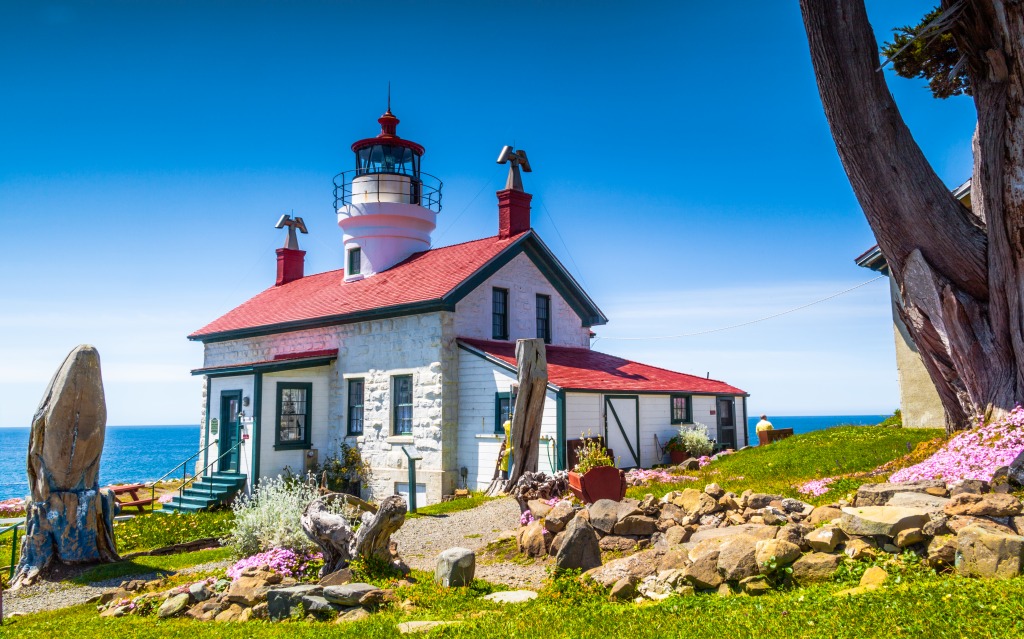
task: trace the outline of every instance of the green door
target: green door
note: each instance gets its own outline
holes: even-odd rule
[[[236,445],[239,440],[240,423],[239,416],[241,405],[242,391],[227,391],[221,393],[220,422],[220,441],[219,446],[220,454],[219,471],[237,473],[239,469],[239,450]]]

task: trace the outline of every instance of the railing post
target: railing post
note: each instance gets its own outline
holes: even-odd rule
[[[402,450],[408,460],[409,468],[409,489],[408,512],[413,513],[417,513],[416,477],[415,466],[415,462],[423,458],[419,455],[415,447],[406,446],[402,446]]]
[[[16,565],[16,554],[18,547],[17,543],[18,541],[18,529],[21,523],[15,523],[13,530],[13,534],[11,556],[11,562],[8,579],[12,580]]]

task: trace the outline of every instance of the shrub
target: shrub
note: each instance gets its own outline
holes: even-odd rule
[[[265,479],[261,481],[251,495],[242,495],[232,506],[235,518],[235,525],[224,541],[242,558],[277,548],[290,550],[296,553],[307,555],[318,549],[302,530],[300,520],[305,507],[319,496],[316,486],[302,481],[287,481],[280,476],[273,479]]]
[[[370,465],[362,459],[359,449],[342,442],[338,447],[338,452],[326,458],[323,463],[315,466],[312,473],[319,478],[326,473],[326,483],[329,490],[337,492],[353,492],[358,484],[367,482],[371,477]]]
[[[614,464],[606,448],[596,439],[589,437],[582,437],[581,444],[577,449],[577,464],[574,470],[578,473],[583,474],[593,468],[604,466],[613,466]]]
[[[683,449],[694,457],[701,457],[709,455],[714,449],[714,444],[709,437],[707,427],[700,423],[681,425],[677,436]]]

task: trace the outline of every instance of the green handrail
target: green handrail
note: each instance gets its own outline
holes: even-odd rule
[[[164,480],[179,468],[183,468],[183,482],[187,483],[187,465],[189,461],[208,450],[213,445],[218,443],[220,439],[216,439],[209,443],[202,449],[191,455],[161,477],[150,484],[151,488],[151,502],[155,500],[155,488],[156,484]]]
[[[11,553],[11,564],[9,567],[8,579],[12,579],[17,565],[16,556],[18,548],[18,528],[23,525],[23,522],[18,522],[6,528],[0,529],[0,536],[10,531],[13,531],[13,535]]]
[[[183,491],[186,485],[205,474],[207,470],[219,462],[242,444],[242,440],[240,440],[231,447],[198,472],[191,478],[183,482],[178,488],[179,501],[183,496]],[[212,498],[213,494],[213,484],[211,481],[209,488],[210,497]]]

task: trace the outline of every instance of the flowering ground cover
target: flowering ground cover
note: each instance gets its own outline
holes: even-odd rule
[[[285,577],[293,577],[298,578],[307,574],[312,564],[322,561],[322,553],[307,554],[298,553],[286,548],[274,548],[274,549],[248,557],[239,560],[226,571],[227,577],[236,581],[246,569],[266,567],[272,571]]]

